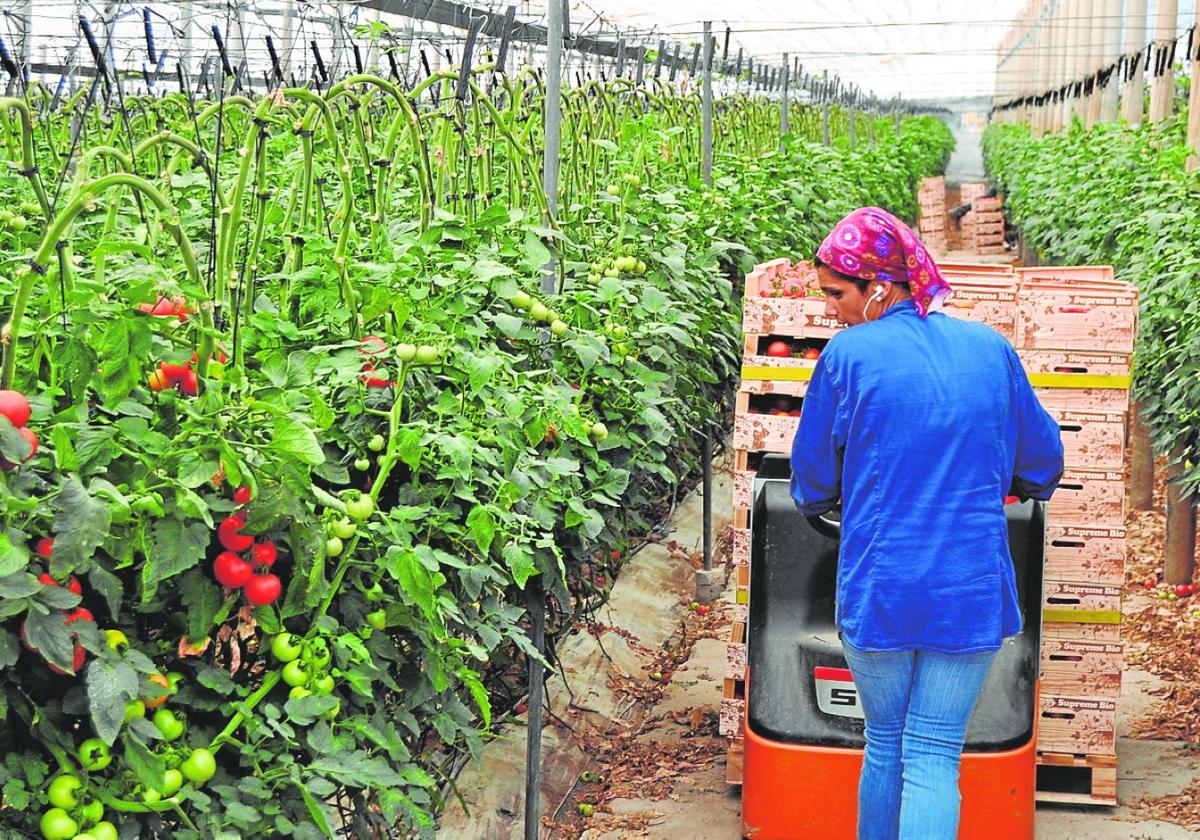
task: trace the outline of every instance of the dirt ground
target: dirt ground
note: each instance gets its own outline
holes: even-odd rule
[[[740,837],[740,788],[725,784],[725,742],[715,731],[725,660],[723,629],[731,615],[732,584],[721,607],[706,617],[695,616],[682,596],[677,604],[678,630],[666,644],[674,648],[674,670],[664,670],[661,690],[652,691],[621,721],[580,733],[582,779],[562,802],[548,828],[548,837],[587,840],[624,840],[628,838],[688,838],[692,840],[732,840]],[[1193,689],[1200,665],[1193,655],[1192,670],[1180,671],[1179,646],[1192,647],[1200,621],[1188,604],[1158,600],[1145,587],[1145,579],[1160,565],[1164,524],[1161,512],[1130,513],[1130,561],[1124,609],[1130,656],[1118,709],[1118,806],[1114,808],[1038,804],[1037,840],[1180,840],[1197,837],[1200,826],[1200,766],[1193,748],[1200,732],[1200,688]],[[674,526],[684,533],[696,533],[698,522],[685,521],[700,508],[684,505]],[[718,486],[729,479],[721,473]]]

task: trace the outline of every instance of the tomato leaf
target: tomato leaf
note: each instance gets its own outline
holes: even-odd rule
[[[7,533],[0,532],[0,579],[24,569],[28,565],[29,552],[22,546],[13,543],[10,537]]]
[[[201,522],[186,522],[176,519],[160,519],[153,525],[150,544],[142,574],[143,589],[142,602],[147,604],[155,595],[159,583],[182,573],[193,567],[204,558],[211,538],[210,529]]]
[[[424,449],[422,442],[425,430],[419,426],[411,425],[399,431],[396,440],[396,451],[402,462],[415,472],[418,468],[421,462]]]
[[[67,626],[64,613],[60,611],[41,612],[35,609],[30,609],[24,624],[26,635],[31,646],[38,650],[46,660],[69,673],[74,673],[73,662],[75,643]]]
[[[318,466],[325,462],[325,454],[313,431],[293,415],[276,417],[271,445],[276,454],[283,457],[290,457],[310,466]]]
[[[531,550],[525,545],[514,541],[506,544],[503,548],[501,554],[517,586],[523,589],[526,582],[529,578],[538,572]]]
[[[330,826],[323,804],[316,799],[307,789],[302,781],[296,779],[295,784],[301,795],[310,816],[315,826],[332,839],[336,836]]]
[[[192,640],[199,640],[208,635],[213,626],[214,620],[222,602],[219,586],[207,577],[201,570],[194,568],[185,573],[178,584],[182,601],[187,610],[187,637]]]
[[[460,679],[470,692],[483,718],[485,728],[490,727],[491,719],[491,709],[487,691],[479,677],[473,670],[462,668],[456,672]]]
[[[99,562],[94,562],[87,573],[89,585],[104,598],[110,614],[114,620],[119,619],[122,600],[124,593],[124,585],[120,579],[106,568]]]
[[[466,523],[470,528],[474,539],[480,550],[485,556],[488,554],[497,529],[497,524],[494,516],[488,508],[480,505],[475,505],[467,517]]]
[[[97,735],[108,744],[113,744],[122,725],[125,705],[137,696],[138,684],[137,674],[131,665],[122,661],[112,661],[102,658],[93,658],[86,667],[85,680],[91,717]]]
[[[400,588],[407,601],[417,606],[427,619],[440,625],[440,615],[436,609],[434,576],[422,565],[416,553],[412,548],[393,545],[388,550],[383,561],[390,575],[400,584]]]
[[[102,364],[96,375],[99,382],[99,391],[106,405],[114,405],[124,400],[143,379],[143,360],[149,356],[151,348],[151,336],[148,319],[117,318],[109,322],[97,340],[95,350]]]
[[[96,548],[100,546],[108,536],[111,517],[109,506],[102,501],[95,499],[87,492],[78,478],[73,475],[64,481],[61,491],[54,503],[55,517],[53,529],[55,534],[54,552],[51,562],[51,572],[57,576],[63,572],[78,568],[88,562]]]
[[[20,599],[29,597],[40,592],[43,586],[34,575],[26,572],[16,572],[0,578],[0,597],[7,599]]]
[[[127,730],[123,738],[125,746],[125,761],[141,784],[151,789],[161,789],[164,783],[164,776],[166,768],[164,759],[151,751],[142,739]]]

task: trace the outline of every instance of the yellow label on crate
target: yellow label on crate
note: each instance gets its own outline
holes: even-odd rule
[[[1044,622],[1069,623],[1121,624],[1121,612],[1117,610],[1081,610],[1059,609],[1044,609],[1042,616]]]
[[[1077,374],[1067,373],[1033,373],[1028,376],[1033,387],[1058,388],[1079,388],[1128,390],[1131,383],[1131,375]]]
[[[748,589],[737,589],[735,600],[737,604],[748,604]]]
[[[813,368],[803,367],[787,367],[753,366],[742,366],[740,377],[744,380],[800,381],[810,381],[813,374]]]

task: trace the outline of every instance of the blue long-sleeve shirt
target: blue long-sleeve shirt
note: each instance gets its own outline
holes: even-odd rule
[[[868,651],[922,649],[953,652],[996,650],[1003,638],[1021,631],[1014,571],[1008,547],[1004,499],[1011,488],[1033,499],[1048,499],[1062,476],[1063,454],[1059,428],[1038,401],[1012,346],[990,327],[935,313],[922,320],[909,300],[890,307],[880,319],[838,333],[818,360],[805,400],[792,454],[791,492],[802,514],[824,514],[842,500],[842,528],[836,597],[837,626],[851,646]]]

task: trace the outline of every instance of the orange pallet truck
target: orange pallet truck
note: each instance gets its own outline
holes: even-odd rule
[[[752,840],[855,840],[857,791],[864,744],[862,712],[833,621],[839,525],[829,517],[811,522],[797,511],[788,487],[786,459],[769,458],[761,465],[753,507],[741,833]],[[1032,501],[1006,505],[1009,536],[1025,630],[1006,641],[995,659],[970,723],[961,765],[960,786],[962,801],[959,840],[1030,840],[1034,837],[1035,749],[1043,556],[1044,504]]]

